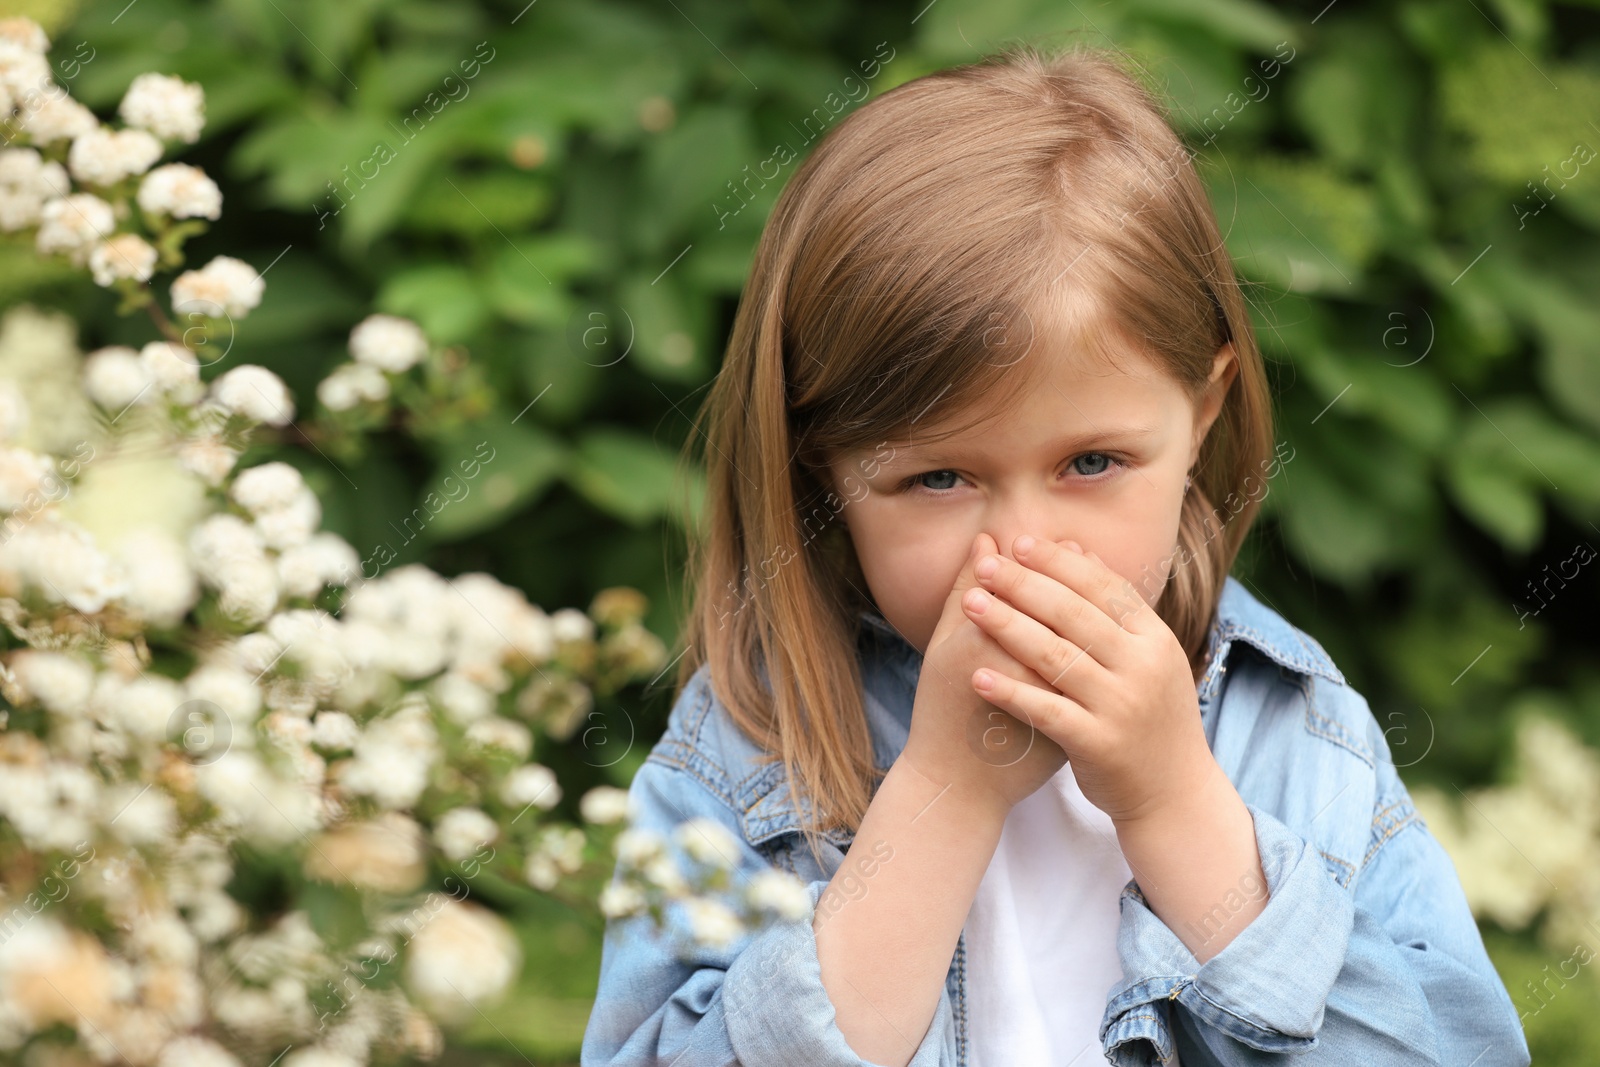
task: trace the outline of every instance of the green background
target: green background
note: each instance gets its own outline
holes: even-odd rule
[[[1600,680],[1593,573],[1586,569],[1534,616],[1528,586],[1600,534],[1600,163],[1533,191],[1582,145],[1600,149],[1600,5],[1501,0],[1265,5],[1244,0],[919,0],[911,4],[649,2],[300,0],[115,0],[99,4],[0,4],[46,25],[59,80],[106,120],[134,75],[154,69],[203,84],[209,119],[203,140],[172,157],[201,166],[224,188],[223,219],[187,246],[191,267],[224,253],[269,269],[264,303],[239,325],[223,367],[255,361],[280,373],[309,411],[317,381],[344,358],[349,328],[372,309],[409,316],[482,367],[495,402],[471,427],[422,435],[382,432],[335,456],[287,445],[246,458],[292,461],[320,494],[327,522],[365,557],[383,542],[445,574],[486,569],[548,609],[586,606],[596,589],[628,584],[651,597],[650,628],[673,641],[683,540],[701,489],[674,461],[715,367],[760,227],[793,162],[738,212],[729,187],[786,145],[803,154],[802,120],[859,85],[845,80],[863,61],[894,52],[867,96],[1010,40],[1112,42],[1134,53],[1169,97],[1244,277],[1277,395],[1280,438],[1294,448],[1234,573],[1268,603],[1319,639],[1373,708],[1409,781],[1454,791],[1500,781],[1521,710],[1545,707],[1600,745]],[[574,1063],[598,967],[598,917],[588,910],[523,896],[511,901],[530,959],[517,995],[452,1043],[457,1063]],[[83,347],[154,339],[149,321],[116,316],[114,299],[79,273],[0,241],[0,303],[26,299],[68,310],[83,324]],[[1587,971],[1527,1025],[1536,1064],[1588,1064],[1600,1041],[1600,983]],[[468,446],[467,433],[500,449],[491,482],[405,545],[392,530]],[[633,744],[598,780],[624,786],[663,724],[671,691],[662,685],[608,711]],[[1485,926],[1485,938],[1520,1009],[1521,983],[1560,959],[1533,934]],[[407,138],[402,122],[431,92],[450,100]],[[69,81],[60,60],[94,52]],[[492,55],[468,81],[459,64]],[[1260,63],[1293,55],[1270,79]]]

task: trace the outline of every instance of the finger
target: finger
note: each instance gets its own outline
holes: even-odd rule
[[[1085,601],[1093,605],[1115,625],[1129,633],[1144,634],[1149,632],[1152,620],[1159,620],[1153,609],[1130,581],[1114,571],[1096,556],[1074,551],[1063,543],[1033,537],[1032,543],[1019,552],[1017,544],[1013,544],[1013,557],[1022,566],[1046,575],[1074,591]]]
[[[1075,589],[1049,574],[1004,557],[984,556],[973,569],[991,571],[978,577],[982,587],[1041,624],[1056,635],[1084,650],[1105,667],[1115,668],[1127,660],[1122,648],[1127,636],[1105,612]]]
[[[1082,751],[1094,724],[1092,715],[1080,704],[1067,696],[1019,681],[986,668],[974,672],[972,682],[975,692],[985,700],[1007,712],[1023,723],[1039,731],[1062,748],[1069,758]]]
[[[963,605],[974,624],[1024,666],[1037,673],[1047,685],[1073,697],[1087,706],[1093,707],[1107,680],[1106,668],[1093,657],[1089,649],[1065,638],[1027,613],[982,589],[972,589],[963,596]]]

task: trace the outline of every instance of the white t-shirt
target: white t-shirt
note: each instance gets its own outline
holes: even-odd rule
[[[1053,1067],[1099,1067],[1106,1063],[1098,1033],[1110,989],[1123,977],[1116,946],[1120,919],[1119,895],[1131,876],[1110,818],[1083,797],[1069,762],[1047,783],[1013,807],[1006,819],[998,846],[980,884],[965,925],[969,972],[967,990],[974,1067],[1037,1065]]]

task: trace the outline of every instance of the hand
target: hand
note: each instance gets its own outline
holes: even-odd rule
[[[997,707],[973,688],[973,677],[980,668],[1005,676],[1017,685],[1046,686],[1045,680],[1022,664],[964,615],[963,600],[977,584],[973,566],[980,557],[998,551],[992,536],[979,533],[952,589],[922,661],[909,735],[902,757],[925,777],[958,793],[957,802],[977,805],[1002,821],[1009,809],[1049,780],[1067,760],[1059,744],[1029,724],[1026,711],[1019,719]]]
[[[994,553],[993,574],[978,574],[979,586],[995,594],[986,605],[967,605],[967,616],[1044,684],[994,671],[989,689],[975,676],[976,691],[988,701],[1031,723],[1068,753],[1083,795],[1121,825],[1179,809],[1220,769],[1205,740],[1191,665],[1175,634],[1128,581],[1071,542],[1018,538],[1012,560]]]

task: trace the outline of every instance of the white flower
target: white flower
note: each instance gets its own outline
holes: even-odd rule
[[[382,371],[372,366],[350,362],[339,365],[319,383],[317,390],[318,399],[331,411],[347,410],[365,401],[377,402],[386,398],[390,395],[389,380]]]
[[[107,288],[120,279],[131,279],[143,283],[151,277],[158,259],[158,252],[143,238],[136,234],[126,233],[116,235],[96,246],[90,255],[89,263],[95,283]]]
[[[266,563],[264,545],[259,534],[252,525],[235,515],[221,513],[209,517],[194,528],[189,538],[189,548],[194,565],[201,575],[214,584],[221,582],[230,571],[239,566]]]
[[[508,805],[520,808],[535,806],[548,810],[558,803],[562,794],[553,771],[541,764],[529,763],[516,768],[508,774],[501,790],[501,797]]]
[[[255,524],[268,547],[281,550],[308,543],[321,521],[320,503],[315,493],[308,488],[303,488],[284,506],[266,509],[257,514]]]
[[[524,724],[501,717],[491,715],[470,724],[465,731],[465,739],[469,744],[499,748],[523,760],[531,753],[533,741],[531,731]]]
[[[534,852],[527,856],[524,866],[523,874],[526,881],[535,888],[548,891],[554,888],[560,882],[560,872],[552,858],[539,852]]]
[[[31,497],[45,498],[54,495],[58,500],[61,494],[46,491],[55,474],[55,465],[51,457],[23,448],[0,446],[0,512],[11,511],[28,506]]]
[[[169,163],[153,169],[142,179],[137,195],[137,201],[141,209],[148,213],[165,215],[175,219],[192,218],[219,219],[222,199],[219,187],[198,167],[181,163]]]
[[[145,344],[139,352],[140,361],[146,372],[159,389],[183,403],[192,403],[203,391],[199,375],[199,362],[194,353],[184,346],[164,341],[153,341]]]
[[[451,860],[458,862],[470,856],[482,845],[494,841],[499,836],[499,828],[495,821],[481,810],[469,807],[460,807],[446,812],[438,821],[434,830],[434,841],[444,855]]]
[[[48,51],[50,42],[46,33],[36,21],[28,17],[19,16],[0,19],[0,43],[11,44],[32,52],[42,54]]]
[[[786,920],[795,921],[806,918],[813,910],[807,887],[795,877],[785,872],[770,867],[757,873],[746,888],[747,899],[753,907],[773,913]]]
[[[114,230],[115,220],[112,207],[102,199],[87,192],[49,200],[41,207],[39,228],[36,237],[36,250],[45,255],[64,253],[75,266],[85,266],[90,250]]]
[[[249,418],[256,422],[279,426],[285,425],[294,419],[294,405],[287,388],[277,375],[263,367],[247,364],[232,368],[211,383],[211,395],[219,405],[229,411]]]
[[[462,726],[494,712],[495,697],[461,673],[451,671],[441,675],[431,683],[430,688],[437,702],[451,719]]]
[[[646,900],[642,891],[636,885],[626,882],[614,881],[607,884],[600,894],[598,903],[602,915],[608,918],[628,916],[642,911],[646,905]]]
[[[130,781],[107,791],[103,798],[102,811],[108,827],[119,839],[130,845],[169,843],[176,828],[176,809],[170,795],[154,785],[141,786]]]
[[[315,1046],[295,1050],[285,1057],[281,1067],[362,1067],[358,1061],[345,1054],[329,1049]]]
[[[675,830],[675,839],[688,855],[699,862],[732,870],[738,865],[740,849],[738,838],[722,824],[708,817],[697,817],[679,824]]]
[[[185,721],[178,711],[186,700],[182,688],[176,681],[157,675],[147,674],[131,681],[121,683],[110,676],[102,676],[102,686],[96,690],[95,702],[97,716],[134,738],[145,741],[160,741],[167,738],[169,728],[186,728],[196,724]]]
[[[110,412],[120,412],[138,400],[150,394],[152,383],[146,369],[133,348],[121,345],[104,347],[93,352],[86,357],[83,370],[85,391],[96,404]]]
[[[198,314],[213,318],[229,317],[240,318],[259,305],[264,291],[264,281],[251,265],[234,257],[218,255],[199,270],[185,271],[174,280],[170,291],[174,312],[178,314]]]
[[[347,584],[361,563],[354,549],[338,535],[327,531],[315,532],[304,544],[292,545],[281,552],[277,561],[279,578],[285,592],[292,596],[313,598],[326,586]]]
[[[169,1042],[162,1051],[155,1067],[240,1067],[240,1061],[224,1047],[207,1038],[193,1035],[182,1035]]]
[[[298,469],[282,461],[273,461],[248,468],[237,475],[230,489],[230,498],[252,513],[288,506],[305,488],[305,482]]]
[[[258,625],[270,616],[278,607],[281,591],[274,566],[269,561],[256,564],[241,565],[228,572],[220,583],[218,605],[224,614],[241,623],[248,625]]]
[[[715,900],[695,898],[683,902],[689,919],[692,935],[697,942],[711,947],[724,948],[744,933],[743,925],[735,913],[723,903]]]
[[[368,723],[356,748],[354,757],[346,767],[339,781],[348,792],[372,796],[378,804],[388,808],[405,808],[413,806],[427,785],[432,764],[439,758],[437,732],[432,723],[426,701],[403,700],[401,707],[392,714]]]
[[[594,787],[587,791],[580,800],[580,813],[586,821],[597,824],[608,824],[620,822],[630,815],[630,803],[628,790],[603,785]]]
[[[401,373],[411,368],[428,353],[428,341],[421,329],[413,321],[396,316],[381,313],[368,316],[352,330],[349,340],[349,350],[356,361],[388,372]]]
[[[119,106],[119,115],[130,125],[148,130],[165,140],[178,140],[189,144],[197,141],[204,124],[204,94],[201,86],[174,77],[152,72],[141,74],[134,79]]]
[[[317,712],[312,722],[311,744],[330,752],[354,749],[361,736],[359,727],[349,715],[342,712],[332,711]]]
[[[55,161],[45,162],[35,148],[0,149],[0,230],[11,232],[38,224],[42,207],[47,200],[71,194],[71,182],[65,168]]]
[[[236,727],[242,727],[254,721],[261,708],[262,694],[253,677],[244,671],[218,664],[200,666],[188,676],[183,684],[188,700],[201,701],[220,709]]]
[[[64,653],[34,649],[23,649],[12,656],[11,668],[25,691],[50,711],[57,714],[75,716],[85,712],[94,686],[94,670],[81,659]]]
[[[520,968],[521,956],[518,941],[504,921],[486,908],[445,897],[409,944],[405,964],[406,983],[421,1002],[445,1020],[464,1019],[473,1007],[505,991]]]
[[[226,444],[219,436],[209,434],[185,440],[178,448],[178,459],[183,467],[202,478],[206,483],[213,487],[219,486],[233,468],[240,453]]]
[[[550,615],[551,629],[556,640],[564,642],[569,641],[586,642],[594,639],[594,624],[587,614],[575,608],[562,608]]]
[[[642,869],[654,860],[665,855],[666,839],[657,832],[637,827],[629,827],[621,832],[613,843],[613,849],[622,865]]]
[[[30,424],[30,411],[27,398],[14,382],[7,380],[0,380],[0,443],[18,440]]]
[[[94,614],[103,609],[107,602],[122,595],[125,587],[123,576],[108,555],[101,551],[90,534],[80,526],[54,516],[40,516],[16,532],[0,546],[0,560],[4,560],[5,569],[13,571],[53,602],[65,602],[81,613]]]
[[[152,527],[144,527],[130,532],[118,541],[113,554],[121,565],[126,581],[126,588],[121,598],[123,604],[135,615],[157,626],[175,626],[199,598],[200,588],[184,547],[166,532]]]
[[[24,112],[37,105],[42,99],[55,94],[66,95],[54,85],[52,71],[45,56],[11,42],[0,42],[0,104],[4,105],[4,113],[9,114],[14,108]]]
[[[19,111],[15,124],[20,132],[26,133],[35,145],[47,146],[63,140],[73,140],[94,130],[100,125],[92,111],[65,93],[42,92]],[[49,69],[47,63],[43,68],[47,75]]]
[[[101,126],[75,136],[68,152],[67,165],[72,177],[85,184],[107,187],[129,177],[145,173],[162,155],[163,149],[160,141],[149,133],[138,129],[115,130]]]

